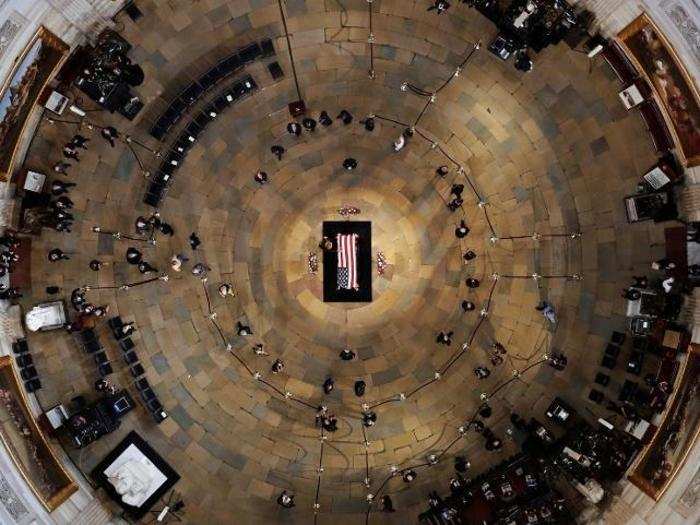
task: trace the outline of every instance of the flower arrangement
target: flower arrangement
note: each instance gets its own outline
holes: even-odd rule
[[[338,211],[338,213],[342,216],[356,215],[361,213],[360,209],[352,206],[342,206]]]
[[[314,275],[318,272],[319,266],[319,260],[317,254],[314,252],[310,252],[308,256],[308,270],[310,274],[314,274]]]
[[[377,270],[379,275],[383,275],[385,271],[389,264],[384,255],[380,250],[378,253],[377,251]]]

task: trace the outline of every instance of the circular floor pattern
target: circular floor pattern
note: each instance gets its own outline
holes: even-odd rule
[[[653,245],[664,233],[652,224],[627,225],[620,201],[654,157],[640,118],[619,106],[616,83],[607,68],[559,45],[538,55],[535,74],[523,76],[482,49],[428,111],[420,127],[462,163],[486,201],[495,230],[501,235],[582,231],[583,238],[491,242],[483,211],[466,191],[464,213],[472,232],[459,247],[453,232],[460,215],[448,212],[444,201],[457,172],[441,181],[433,173],[446,159],[418,136],[397,155],[390,146],[402,128],[382,120],[371,135],[356,121],[370,113],[410,122],[422,107],[419,99],[398,89],[405,80],[427,87],[448,77],[476,39],[488,40],[495,30],[472,10],[454,9],[454,16],[426,16],[422,4],[381,2],[376,20],[376,79],[367,79],[366,2],[362,0],[341,8],[332,2],[289,2],[289,22],[307,104],[312,114],[346,108],[356,116],[353,126],[334,125],[298,140],[286,135],[287,103],[295,97],[292,79],[272,83],[262,63],[247,67],[264,89],[222,114],[203,136],[182,165],[161,211],[177,232],[147,251],[147,258],[164,269],[171,254],[182,251],[212,267],[207,286],[218,321],[236,353],[264,374],[276,356],[286,361],[284,374],[270,378],[281,389],[317,403],[325,400],[340,415],[340,428],[325,447],[319,523],[359,523],[366,509],[365,460],[375,489],[393,465],[408,465],[449,444],[464,421],[479,404],[479,393],[489,391],[553,347],[568,354],[570,368],[556,376],[549,367],[537,368],[499,393],[489,425],[505,437],[510,410],[540,414],[556,392],[587,409],[586,388],[597,365],[589,356],[608,336],[622,308],[616,291],[656,254]],[[207,314],[207,301],[200,281],[183,272],[162,283],[122,293],[95,292],[94,299],[140,325],[135,340],[149,379],[171,417],[157,427],[141,409],[129,415],[122,428],[83,451],[67,450],[86,473],[133,427],[183,475],[178,487],[188,504],[188,523],[309,523],[316,489],[320,444],[312,412],[260,386],[225,349]],[[25,305],[45,299],[44,286],[61,285],[65,293],[83,284],[125,282],[139,277],[122,259],[127,244],[94,236],[94,224],[127,232],[136,215],[150,212],[141,202],[145,184],[131,155],[125,149],[103,147],[96,136],[77,169],[73,169],[77,222],[71,236],[46,231],[32,246],[32,292],[23,299]],[[277,59],[289,71],[274,2],[256,2],[255,8],[199,2],[170,14],[165,6],[143,1],[144,18],[136,25],[124,19],[124,32],[148,76],[140,89],[148,109],[185,64],[194,63],[228,38],[244,42],[267,34],[276,37]],[[374,226],[373,256],[380,248],[392,266],[385,277],[374,276],[374,302],[367,304],[328,304],[321,301],[321,276],[308,275],[306,256],[317,247],[322,220],[336,219],[341,205],[356,205]],[[484,305],[492,272],[507,274],[584,274],[582,282],[499,279],[487,317],[472,348],[447,375],[407,401],[378,408],[379,424],[368,431],[369,456],[366,452],[351,383],[359,377],[367,381],[369,402],[408,391],[427,380],[478,322],[478,312],[460,314],[459,302],[466,297]],[[37,396],[45,407],[91,389],[95,368],[67,335],[35,334],[30,340],[45,387]],[[410,486],[394,478],[386,486],[400,511],[380,522],[412,522],[430,489],[446,484],[454,454],[468,455],[476,474],[516,452],[516,443],[507,440],[503,451],[485,454],[482,439],[470,433],[438,466],[423,470]],[[72,130],[43,123],[29,153],[29,162],[48,170]],[[485,381],[476,381],[471,369],[485,362],[487,348],[495,339],[507,345],[510,358]],[[561,320],[555,333],[549,331],[533,306],[543,296],[556,302]],[[283,514],[273,502],[283,488],[297,493],[297,508]],[[47,265],[44,254],[55,245],[75,254],[70,262]],[[435,344],[436,332],[445,329],[456,331],[450,351]],[[232,281],[239,296],[223,300],[215,292],[222,281]],[[86,269],[94,255],[115,263],[96,275]],[[334,393],[326,400],[319,386],[329,374],[338,379]],[[194,229],[204,241],[200,249],[190,253],[185,237]],[[235,337],[235,322],[240,320],[253,326],[254,337]],[[336,355],[348,343],[360,358],[345,364]],[[480,289],[467,291],[463,279],[471,274],[484,280]],[[271,355],[263,359],[252,354],[252,342],[263,342]],[[279,142],[288,150],[280,163],[268,149]],[[260,188],[252,177],[262,167],[271,183]],[[359,160],[357,171],[342,170],[342,160],[350,156]],[[466,266],[459,256],[466,247],[480,255]],[[127,368],[118,367],[114,380],[128,386]],[[148,123],[136,121],[132,133],[145,137]],[[117,348],[107,348],[116,362]]]

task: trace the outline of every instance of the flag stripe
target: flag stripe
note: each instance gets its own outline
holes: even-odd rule
[[[359,290],[357,268],[357,244],[358,234],[336,234],[338,270],[342,269],[347,271],[338,271],[338,288],[354,289]]]

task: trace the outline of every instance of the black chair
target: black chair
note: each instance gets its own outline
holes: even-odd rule
[[[181,93],[179,98],[186,104],[189,105],[193,104],[204,92],[203,88],[196,82],[193,82]]]
[[[626,339],[626,334],[621,332],[613,331],[611,338],[611,342],[619,346],[622,346]]]
[[[167,419],[168,415],[164,410],[159,410],[161,411],[156,411],[152,412],[153,417],[154,419],[158,424]]]
[[[127,365],[131,365],[138,362],[140,360],[139,359],[135,351],[131,351],[123,354],[124,359]]]
[[[607,386],[609,384],[610,380],[610,376],[599,371],[596,375],[594,382],[598,384],[603,386]]]
[[[148,402],[146,404],[147,409],[151,412],[161,411],[164,408],[157,397],[153,399],[152,399]]]
[[[239,52],[239,56],[242,62],[247,63],[252,62],[259,58],[262,53],[262,50],[257,42],[254,42],[242,48]]]
[[[617,358],[620,352],[620,347],[616,345],[612,344],[608,344],[606,347],[605,351],[605,355],[610,356],[614,358]]]
[[[27,381],[34,378],[38,375],[35,367],[33,366],[29,366],[31,367],[27,367],[20,370],[20,375],[23,380]]]
[[[89,354],[92,354],[103,350],[102,346],[98,340],[93,340],[89,342],[88,342],[83,345],[84,351]]]
[[[638,351],[643,352],[647,350],[649,346],[649,342],[647,338],[641,337],[635,337],[632,341],[632,345],[633,349]]]
[[[13,352],[16,354],[21,354],[25,353],[29,351],[29,348],[27,343],[25,339],[20,339],[17,341],[12,343]]]
[[[120,317],[121,316],[117,316],[113,317],[108,320],[108,324],[111,329],[116,329],[122,327],[124,323]]]
[[[622,402],[628,401],[633,397],[636,392],[638,387],[637,383],[632,381],[626,380],[625,381],[618,397],[618,400]]]
[[[112,374],[114,371],[110,363],[108,362],[106,363],[100,364],[98,368],[98,371],[101,377],[105,377]]]
[[[119,345],[123,352],[125,353],[135,348],[135,344],[134,344],[132,339],[128,337],[119,341]]]
[[[595,389],[591,389],[591,390],[588,397],[589,399],[597,404],[601,404],[603,401],[605,397],[603,393]]]
[[[610,369],[614,369],[616,365],[616,359],[610,356],[607,355],[602,358],[601,366]]]
[[[155,393],[152,389],[148,388],[149,389],[141,390],[140,393],[141,397],[144,402],[147,403],[152,400],[157,398],[156,394]]]
[[[640,375],[644,358],[644,354],[637,351],[633,351],[630,357],[627,361],[626,369],[628,373]]]
[[[270,74],[273,80],[277,80],[284,77],[284,72],[278,62],[271,62],[267,67]]]
[[[33,359],[31,355],[31,354],[26,353],[20,355],[16,357],[16,361],[17,365],[21,368],[24,368],[33,364]]]
[[[146,378],[142,378],[137,380],[134,382],[135,387],[140,391],[148,389],[150,389],[150,385],[147,379]]]
[[[35,378],[25,382],[25,388],[27,392],[34,392],[42,388],[42,385],[39,379]]]
[[[108,362],[109,360],[106,354],[103,350],[102,352],[95,353],[93,357],[96,364],[100,365]]]
[[[135,365],[131,366],[129,370],[131,374],[134,378],[137,378],[145,374],[145,371],[141,363],[136,363]]]
[[[275,51],[273,43],[271,39],[263,39],[260,43],[262,54],[263,57],[268,57],[274,55]]]
[[[84,329],[86,330],[82,330],[79,334],[80,341],[84,344],[85,344],[92,341],[96,339],[96,335],[93,329]]]
[[[222,60],[221,60],[217,66],[221,73],[225,76],[229,75],[237,71],[243,67],[243,65],[236,51],[233,54]]]

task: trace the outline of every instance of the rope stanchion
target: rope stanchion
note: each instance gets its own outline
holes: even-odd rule
[[[113,231],[105,229],[99,226],[93,226],[92,231],[100,235],[107,235],[112,237],[118,240],[125,240],[148,243],[149,244],[154,245],[157,243],[153,237],[145,238],[141,237],[137,237],[117,231]]]
[[[128,290],[132,288],[148,284],[157,281],[162,281],[167,282],[169,278],[167,274],[162,274],[162,275],[144,280],[131,283],[126,283],[119,285],[96,286],[88,285],[82,286],[81,289],[85,291],[102,290]]]

